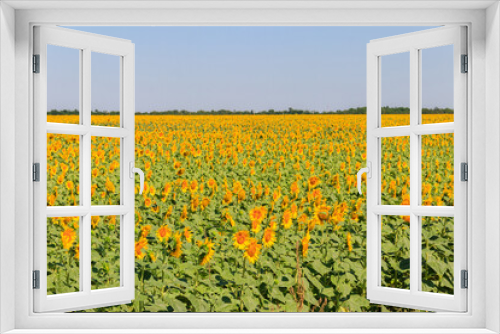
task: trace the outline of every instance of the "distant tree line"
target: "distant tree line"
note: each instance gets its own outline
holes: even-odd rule
[[[49,115],[78,115],[80,110],[76,109],[71,110],[67,109],[62,109],[60,110],[56,109],[52,109],[46,113]],[[119,111],[103,111],[96,109],[92,111],[91,112],[92,115],[119,115]]]
[[[367,107],[358,107],[343,110],[327,111],[322,111],[322,112],[313,110],[289,108],[286,110],[277,110],[271,109],[259,111],[249,110],[238,111],[225,109],[213,110],[200,110],[196,111],[180,110],[153,111],[149,112],[135,112],[139,115],[191,115],[195,114],[200,115],[230,115],[253,114],[267,114],[271,115],[292,114],[366,114]],[[410,110],[408,107],[387,107],[382,107],[382,114],[409,114]],[[449,108],[422,108],[422,114],[453,114],[453,109]],[[53,109],[47,112],[48,115],[78,115],[79,111],[76,109],[72,110],[64,109],[61,110]],[[119,111],[104,111],[96,109],[90,112],[93,115],[118,115]]]
[[[387,107],[382,107],[382,114],[409,114],[410,112],[410,108],[406,107],[389,107],[385,106]],[[434,107],[436,108],[422,108],[422,114],[453,114],[454,110],[450,108],[440,108]],[[365,112],[363,113],[366,113],[366,108],[365,106]]]

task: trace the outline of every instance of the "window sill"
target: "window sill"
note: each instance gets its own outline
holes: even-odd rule
[[[115,329],[108,329],[104,330],[96,329],[89,330],[79,329],[59,329],[55,330],[45,329],[25,329],[11,330],[3,334],[203,334],[251,334],[255,333],[262,334],[339,334],[376,334],[380,333],[389,334],[454,334],[483,334],[496,333],[487,329],[481,329],[476,329],[293,329],[204,329],[141,329],[131,329],[127,330]]]

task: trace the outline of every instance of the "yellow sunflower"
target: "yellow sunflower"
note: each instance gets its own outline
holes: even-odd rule
[[[91,224],[92,228],[96,228],[97,227],[100,220],[100,216],[92,216],[91,219]]]
[[[309,189],[312,189],[319,185],[321,182],[319,178],[320,177],[315,176],[311,176],[308,181]]]
[[[188,213],[187,212],[187,207],[188,206],[184,205],[183,210],[181,213],[180,217],[181,221],[184,221],[187,217]]]
[[[189,227],[186,226],[184,229],[184,236],[187,242],[191,243],[192,241],[192,232],[191,232]]]
[[[250,215],[250,219],[252,222],[256,221],[259,223],[261,223],[265,218],[267,214],[267,210],[266,208],[261,206],[262,207],[257,207],[250,210],[249,215]]]
[[[209,179],[207,185],[208,183],[208,187],[213,190],[216,190],[217,188],[217,184],[215,180],[213,179]]]
[[[292,225],[293,221],[292,220],[292,214],[290,210],[286,210],[283,215],[282,222],[282,224],[285,229],[289,229]]]
[[[244,254],[243,255],[249,262],[249,263],[253,264],[257,261],[261,251],[262,245],[258,244],[258,243],[257,239],[253,238],[251,238]]]
[[[141,236],[144,238],[146,238],[149,234],[151,230],[151,228],[152,226],[148,224],[148,225],[143,226],[141,229]]]
[[[315,206],[315,215],[321,223],[322,223],[328,220],[330,216],[330,213],[331,207],[326,205],[327,204],[321,204],[323,205]]]
[[[270,248],[275,242],[276,241],[275,232],[272,227],[267,227],[269,228],[266,228],[263,235],[262,242],[265,247]]]
[[[309,230],[306,235],[303,237],[301,242],[302,244],[302,253],[303,257],[306,257],[308,252],[310,237]]]
[[[139,259],[142,259],[147,254],[142,252],[142,249],[147,249],[148,247],[148,243],[146,238],[140,238],[138,242],[137,240],[135,243],[135,257]]]
[[[232,195],[233,195],[231,191],[227,191],[225,195],[224,196],[223,200],[223,204],[226,205],[230,204],[232,201]]]
[[[172,231],[169,229],[167,225],[163,225],[157,230],[156,235],[159,241],[161,242],[165,241],[166,243],[172,234]]]
[[[68,249],[69,250],[75,241],[76,239],[76,233],[73,229],[68,227],[62,232],[61,233],[61,238],[63,246],[64,249]]]
[[[249,242],[249,232],[247,231],[237,231],[239,232],[235,233],[233,237],[234,243],[233,242],[234,247],[239,248],[237,249],[243,250],[245,249]]]
[[[174,250],[175,251],[171,252],[171,255],[177,258],[179,258],[182,254],[182,247],[181,234],[177,232],[174,236],[175,245]]]
[[[259,232],[261,228],[261,223],[257,220],[255,220],[251,222],[251,230],[252,232],[257,233]]]
[[[215,244],[214,243],[209,240],[211,239],[206,238],[204,242],[199,241],[198,244],[201,250],[200,257],[200,264],[203,265],[207,264],[212,258],[215,252],[213,248]]]
[[[352,233],[348,232],[347,237],[347,244],[349,252],[353,251],[352,250],[352,247],[351,234]]]

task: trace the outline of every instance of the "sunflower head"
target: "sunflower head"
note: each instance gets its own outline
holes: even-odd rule
[[[267,209],[264,207],[258,207],[251,209],[249,213],[250,217],[250,219],[253,223],[253,221],[262,222],[265,218],[267,214]]]
[[[328,220],[329,219],[331,207],[326,205],[327,204],[323,204],[316,207],[315,208],[315,214],[318,219],[323,222]]]
[[[68,227],[62,232],[61,233],[61,238],[63,246],[63,248],[69,250],[72,246],[76,239],[76,233],[73,229]]]
[[[302,253],[303,257],[306,257],[308,252],[309,245],[310,239],[310,237],[309,230],[306,235],[303,238],[301,242],[302,246]]]
[[[182,255],[182,247],[181,234],[177,232],[174,236],[174,251],[172,252],[171,253],[172,256],[178,258]]]
[[[217,184],[215,180],[213,179],[209,179],[208,182],[208,187],[211,189],[215,189],[217,186]]]
[[[198,189],[198,182],[197,180],[193,180],[192,182],[191,180],[190,187],[190,191],[192,192],[196,192]]]
[[[320,184],[321,182],[319,178],[320,177],[315,176],[311,176],[308,181],[309,188],[314,188]]]
[[[347,238],[347,244],[349,252],[353,251],[352,250],[352,245],[351,234],[349,231],[347,234],[346,240]]]
[[[149,248],[148,247],[148,243],[146,238],[141,237],[140,240],[135,242],[135,257],[139,259],[143,259],[146,254],[146,253],[141,250]]]
[[[192,233],[189,227],[186,226],[183,233],[185,238],[187,242],[191,243],[192,241]]]
[[[226,205],[230,204],[232,201],[232,197],[233,195],[231,191],[226,191],[226,192],[223,199],[223,204]]]
[[[247,231],[239,231],[235,233],[233,237],[234,242],[233,244],[237,249],[244,250],[248,244],[249,242],[249,232]]]
[[[255,220],[251,222],[251,230],[252,232],[257,233],[259,232],[261,228],[261,223],[257,220]]]
[[[198,245],[200,248],[199,256],[200,264],[203,265],[207,264],[212,258],[215,252],[214,248],[213,250],[215,244],[212,242],[207,237],[204,242],[198,241]]]
[[[242,255],[250,262],[248,263],[254,264],[258,259],[262,247],[263,246],[258,243],[257,239],[251,238],[246,249],[244,254]]]
[[[170,237],[172,234],[172,232],[167,225],[163,225],[157,230],[156,235],[159,241],[162,242],[167,242]]]
[[[285,229],[289,229],[292,225],[293,223],[292,218],[292,214],[290,210],[286,210],[283,215],[282,222],[282,224]]]
[[[275,242],[276,241],[275,232],[272,227],[267,227],[269,228],[266,228],[263,235],[262,240],[263,245],[268,248],[272,246]]]
[[[404,193],[403,198],[401,205],[410,205],[410,196],[409,194],[405,194]]]

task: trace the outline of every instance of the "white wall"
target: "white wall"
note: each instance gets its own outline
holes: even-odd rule
[[[491,249],[491,258],[496,261],[487,261],[486,270],[486,277],[500,277],[500,265],[499,261],[500,247],[498,240],[500,233],[500,149],[500,116],[499,112],[500,102],[500,65],[499,61],[500,51],[500,8],[498,2],[487,9],[486,18],[486,66],[487,70],[486,75],[486,117],[487,121],[486,126],[486,172],[487,178],[486,189],[486,218],[494,224],[487,224],[486,233],[487,248]],[[500,286],[487,279],[486,294],[486,328],[500,333]]]
[[[14,250],[14,235],[15,207],[14,203],[15,181],[14,175],[15,167],[14,133],[15,125],[15,106],[14,102],[15,88],[14,84],[15,56],[15,11],[8,5],[0,2],[0,124],[0,255],[0,304],[0,333],[14,328],[14,303],[15,299],[14,290],[15,282],[14,257],[2,254],[12,254]]]

